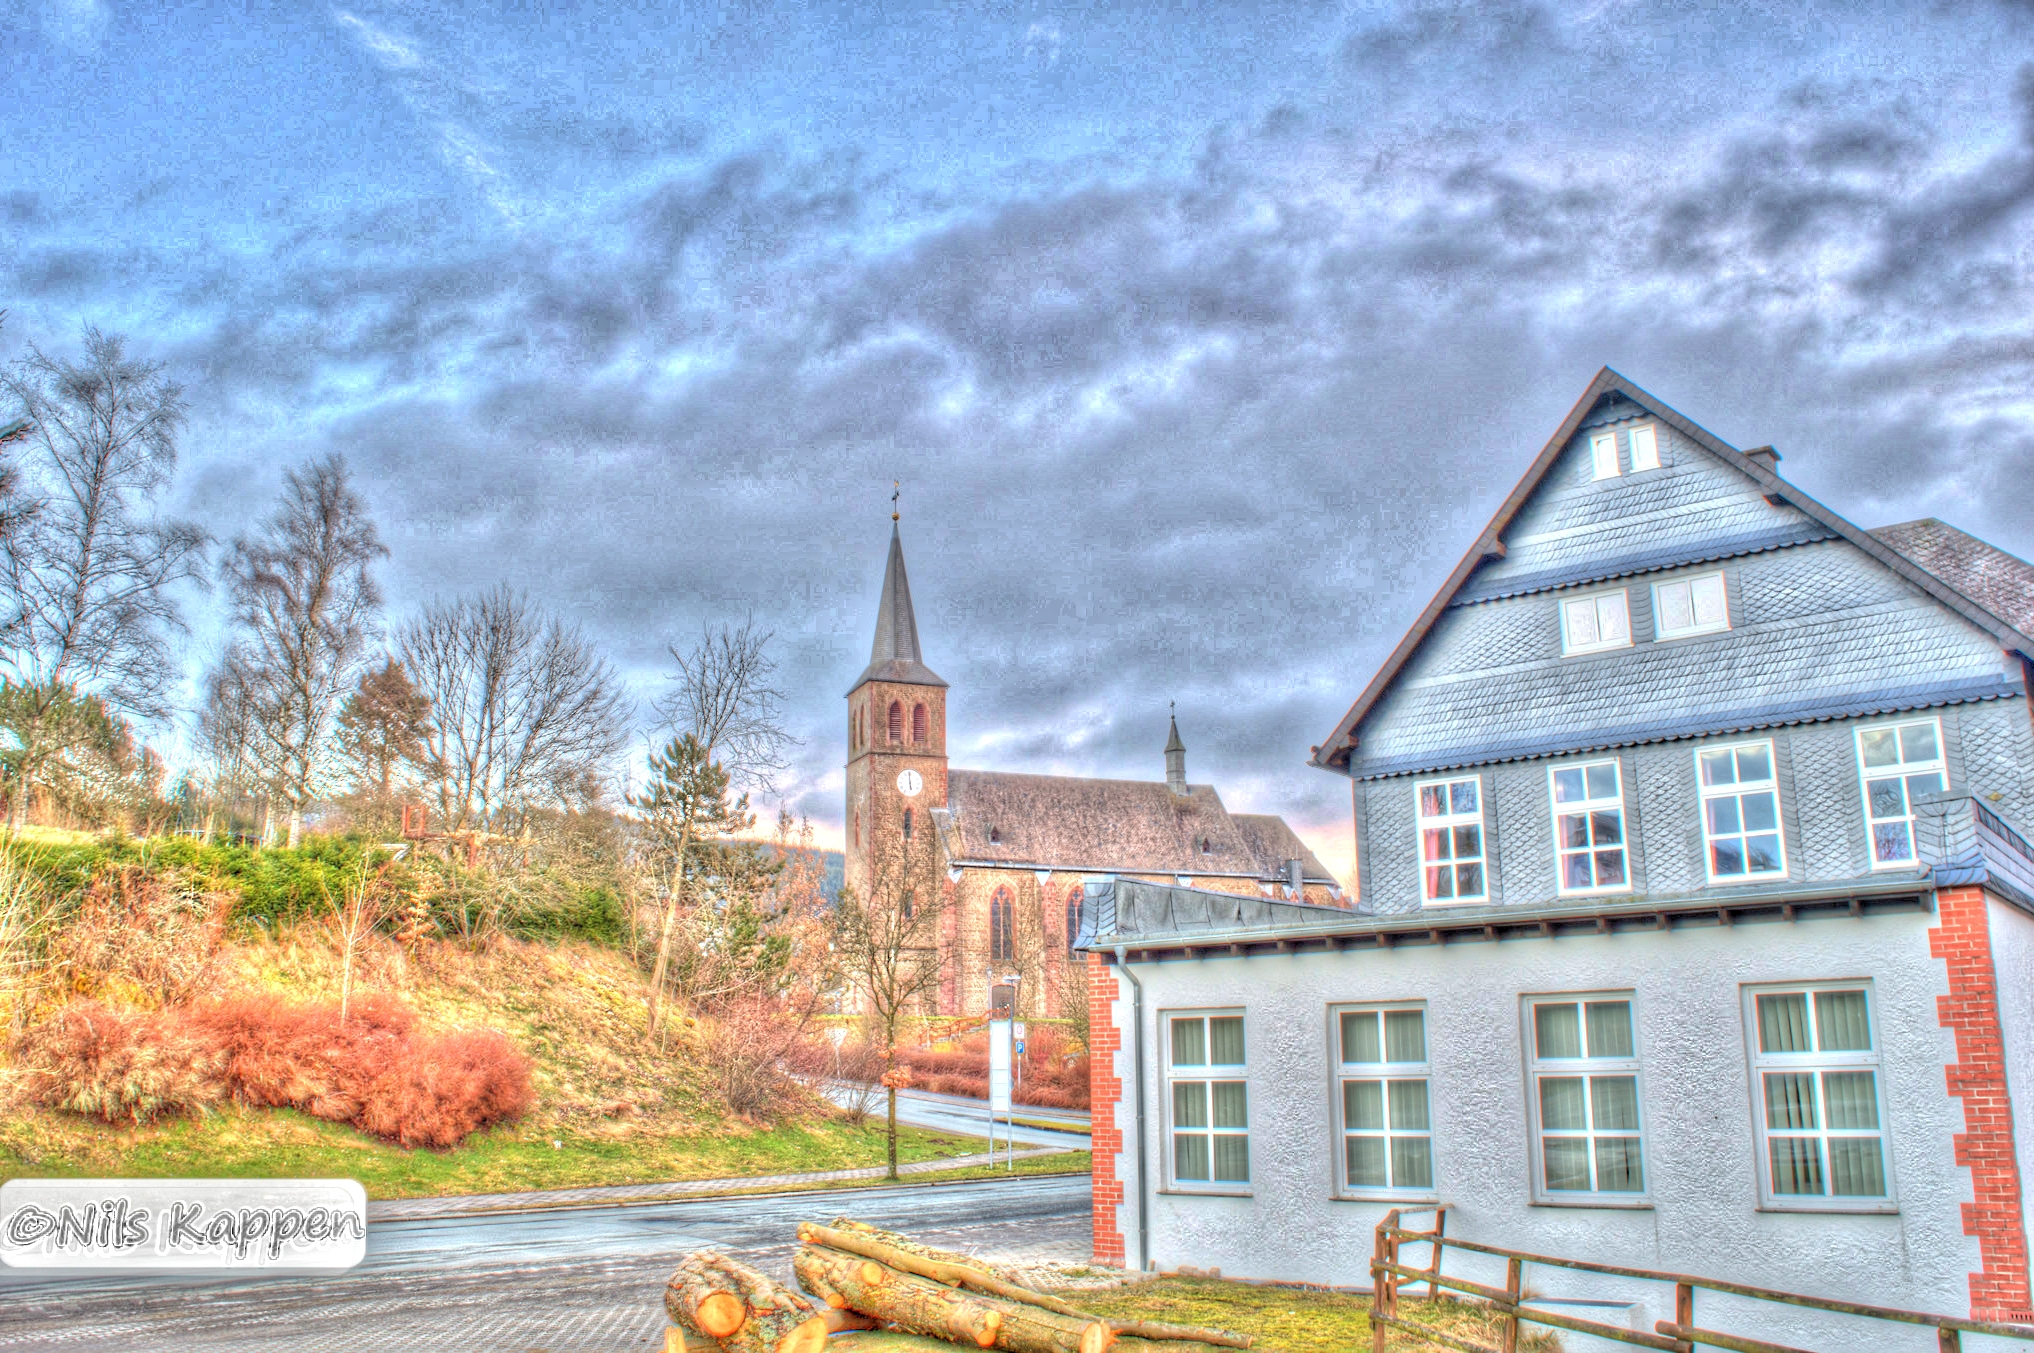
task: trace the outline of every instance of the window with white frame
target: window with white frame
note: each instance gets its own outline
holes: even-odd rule
[[[1533,997],[1526,1003],[1529,1022],[1528,1067],[1536,1145],[1535,1174],[1542,1194],[1551,1201],[1593,1194],[1642,1195],[1645,1191],[1639,1082],[1630,994]]]
[[[1756,1087],[1763,1201],[1772,1206],[1882,1208],[1891,1200],[1878,1053],[1873,1035],[1870,989],[1862,984],[1808,984],[1790,989],[1747,990],[1747,1023]]]
[[[1188,1188],[1245,1185],[1250,1180],[1244,1022],[1240,1014],[1195,1014],[1169,1015],[1166,1064],[1173,1183]]]
[[[1724,574],[1718,572],[1654,584],[1653,589],[1656,639],[1668,639],[1724,631],[1730,628]]]
[[[1654,424],[1642,424],[1631,429],[1629,435],[1632,471],[1635,472],[1660,468],[1657,428]]]
[[[1627,592],[1623,588],[1615,591],[1568,599],[1561,603],[1563,653],[1568,655],[1600,651],[1627,646],[1631,643]]]
[[[1913,799],[1918,795],[1943,791],[1948,786],[1939,720],[1929,719],[1857,729],[1857,742],[1873,868],[1896,867],[1915,863]]]
[[[1620,766],[1617,759],[1549,768],[1558,864],[1558,890],[1564,894],[1622,891],[1629,886]]]
[[[1697,750],[1707,871],[1711,882],[1730,882],[1785,875],[1786,862],[1779,820],[1779,808],[1772,742],[1764,741],[1729,747]]]
[[[1338,1014],[1340,1107],[1343,1142],[1343,1183],[1351,1193],[1433,1193],[1432,1131],[1429,1098],[1429,1071],[1423,1007],[1416,1004],[1343,1009]]]
[[[1430,903],[1455,903],[1485,900],[1487,894],[1483,818],[1479,776],[1417,784],[1416,793],[1422,867],[1423,899]]]
[[[1589,440],[1592,459],[1593,477],[1598,480],[1618,476],[1620,472],[1615,432],[1608,430],[1591,435]]]

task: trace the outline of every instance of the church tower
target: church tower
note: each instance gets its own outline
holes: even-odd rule
[[[866,897],[872,888],[893,896],[897,904],[935,899],[943,882],[932,809],[947,807],[946,683],[923,663],[895,513],[870,662],[849,692],[845,882]]]

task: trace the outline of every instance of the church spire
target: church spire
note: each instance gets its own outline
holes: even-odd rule
[[[1171,718],[1168,740],[1164,749],[1167,784],[1172,793],[1183,797],[1189,795],[1185,767],[1185,749],[1177,728],[1176,711]]]
[[[855,682],[856,687],[873,680],[943,687],[948,684],[923,664],[898,527],[893,512],[893,529],[869,666]]]

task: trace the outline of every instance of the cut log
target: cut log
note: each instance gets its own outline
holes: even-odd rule
[[[1122,1335],[1114,1345],[1111,1353],[1223,1353],[1234,1346],[1210,1344],[1204,1341],[1182,1340],[1158,1340]]]
[[[827,1353],[956,1353],[955,1346],[948,1342],[895,1329],[867,1332],[842,1334],[829,1341]]]
[[[1083,1316],[1068,1316],[1033,1305],[959,1289],[851,1253],[806,1244],[794,1256],[794,1270],[805,1289],[831,1304],[841,1305],[913,1333],[1015,1353],[1107,1353],[1116,1336],[1105,1321]]]
[[[877,1329],[879,1322],[860,1313],[844,1309],[829,1308],[819,1311],[819,1318],[824,1322],[828,1335]]]
[[[847,1217],[837,1217],[830,1225],[830,1229],[855,1235],[928,1260],[974,1269],[992,1278],[1013,1283],[1016,1276],[977,1257],[927,1246],[907,1236]]]
[[[940,1283],[1035,1306],[1069,1317],[1086,1317],[1066,1301],[1007,1281],[986,1265],[915,1245],[907,1249],[873,1227],[859,1226],[850,1230],[803,1223],[798,1228],[799,1240],[860,1256]]]
[[[824,1321],[806,1299],[751,1267],[714,1251],[697,1251],[685,1256],[667,1284],[665,1298],[667,1312],[676,1324],[718,1340],[725,1353],[816,1353],[824,1347],[828,1332]]]
[[[1180,1353],[1180,1344],[1193,1344],[1238,1349],[1250,1349],[1254,1343],[1253,1337],[1218,1329],[1177,1325],[1162,1322],[1111,1320],[1110,1325],[1118,1334],[1146,1341],[1166,1341],[1169,1353]]]
[[[674,1324],[666,1327],[664,1353],[722,1353],[721,1345],[716,1341],[694,1330],[690,1330],[680,1325]]]

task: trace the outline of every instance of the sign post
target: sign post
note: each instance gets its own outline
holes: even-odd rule
[[[1014,1171],[1014,1122],[1007,1122],[1012,1116],[1012,1053],[1013,1049],[1012,1022],[1007,1019],[995,1019],[989,1023],[989,1086],[992,1154],[994,1147],[993,1129],[995,1116],[1000,1112],[1006,1119],[1006,1141],[1009,1151],[1008,1168]]]

